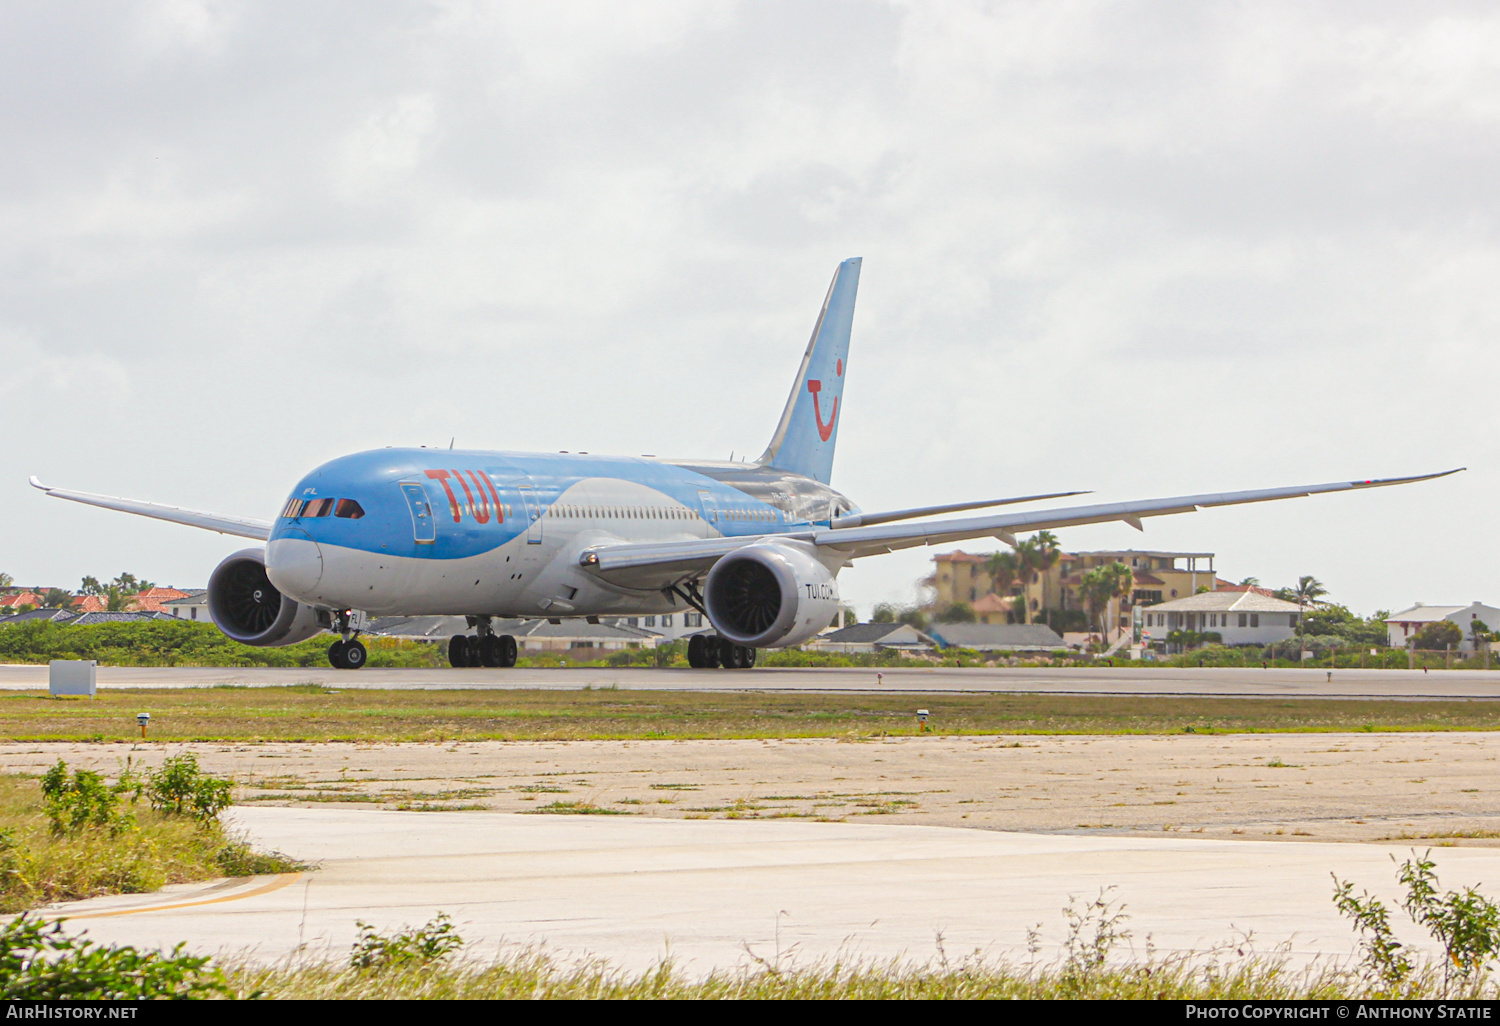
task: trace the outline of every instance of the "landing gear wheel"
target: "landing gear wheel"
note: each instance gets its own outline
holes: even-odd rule
[[[366,648],[358,639],[352,639],[345,644],[342,656],[342,668],[353,670],[361,669],[366,663],[368,657]]]
[[[466,665],[470,667],[478,667],[483,666],[481,640],[478,636],[466,636]]]
[[[738,646],[734,647],[734,669],[747,669],[753,667],[756,659],[756,649],[746,646]]]
[[[719,668],[721,664],[721,639],[716,636],[704,636],[703,660],[702,664],[704,668]]]
[[[493,635],[487,635],[480,639],[480,662],[482,666],[494,668],[503,666],[503,646],[500,639]]]
[[[331,644],[327,653],[329,662],[334,668],[341,669],[348,668],[345,659],[347,644],[342,640],[338,640]]]
[[[499,636],[501,648],[501,660],[499,665],[507,668],[516,666],[518,654],[518,647],[515,638],[509,635]]]
[[[713,661],[711,665],[721,668],[730,669],[735,667],[735,652],[736,646],[726,638],[719,637],[714,639],[710,649]]]
[[[689,638],[687,650],[688,663],[691,668],[708,668],[707,656],[708,640],[704,635],[694,635]]]
[[[448,649],[448,656],[450,664],[453,668],[464,668],[468,666],[468,638],[464,635],[455,635],[450,638]]]

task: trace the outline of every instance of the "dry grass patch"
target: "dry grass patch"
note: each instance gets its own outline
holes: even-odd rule
[[[11,693],[0,697],[0,739],[34,741],[137,741],[136,712],[150,710],[152,741],[403,741],[859,737],[917,735],[916,706],[931,709],[930,731],[940,734],[1157,734],[1192,733],[1500,730],[1500,703],[1481,701],[1386,701],[981,694],[924,695],[518,690],[330,690],[316,685],[272,688],[224,688],[105,691],[94,701],[52,699],[41,693]]]
[[[167,885],[226,876],[243,876],[291,871],[301,867],[285,856],[257,854],[244,842],[229,835],[216,820],[201,821],[140,806],[130,810],[134,822],[114,830],[104,826],[86,826],[69,834],[56,832],[47,816],[38,780],[16,775],[0,775],[0,912],[16,912],[48,904],[108,894],[149,892]]]

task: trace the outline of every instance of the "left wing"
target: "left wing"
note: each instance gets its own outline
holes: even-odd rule
[[[225,534],[267,541],[272,525],[270,521],[223,515],[131,499],[67,490],[46,486],[35,476],[30,476],[30,484],[50,496],[214,531]]]
[[[1443,477],[1466,468],[1459,469],[1425,475],[1224,493],[1212,493],[1133,502],[1092,505],[934,521],[845,528],[816,528],[790,533],[673,542],[629,543],[591,547],[582,554],[579,565],[601,577],[631,588],[663,588],[702,576],[720,557],[742,546],[764,541],[791,540],[810,542],[845,564],[854,559],[914,546],[950,543],[980,537],[993,537],[1013,545],[1016,533],[1122,520],[1143,531],[1142,518],[1195,511],[1204,508],[1277,500],[1325,493],[1397,485]]]

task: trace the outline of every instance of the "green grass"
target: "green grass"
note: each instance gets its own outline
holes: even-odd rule
[[[1158,958],[1136,964],[1081,969],[1063,964],[1032,967],[970,957],[953,962],[941,960],[924,964],[862,960],[829,961],[808,966],[763,963],[750,969],[716,972],[703,979],[690,976],[666,962],[640,973],[623,971],[602,960],[567,965],[540,951],[530,950],[488,961],[458,961],[447,964],[416,963],[381,973],[329,964],[271,968],[227,967],[226,976],[241,995],[259,991],[271,999],[825,999],[944,999],[1333,1000],[1385,996],[1377,985],[1354,970],[1325,965],[1294,971],[1280,956]],[[1497,989],[1489,980],[1444,992],[1441,972],[1427,969],[1398,993],[1404,998],[1494,997]]]
[[[1189,733],[1500,730],[1500,702],[1337,700],[959,694],[937,695],[563,690],[327,690],[316,686],[242,689],[150,689],[101,692],[97,699],[53,699],[40,692],[15,692],[0,694],[0,741],[139,741],[136,712],[151,712],[149,741],[374,741],[743,738],[833,737],[851,739],[918,734],[914,712],[919,705],[930,710],[929,732],[940,735],[1053,734],[1164,734]]]
[[[213,820],[203,824],[189,817],[155,812],[142,803],[134,808],[135,825],[113,834],[103,827],[87,827],[73,834],[55,835],[46,817],[37,780],[17,775],[0,775],[0,902],[0,912],[16,912],[46,904],[107,894],[149,892],[167,885],[226,876],[243,876],[292,871],[301,867],[283,856],[258,854]]]

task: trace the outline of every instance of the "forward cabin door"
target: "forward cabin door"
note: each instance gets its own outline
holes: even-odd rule
[[[718,520],[718,511],[712,493],[706,490],[699,490],[698,495],[704,520],[711,525],[716,525]]]
[[[431,544],[435,542],[435,519],[432,513],[431,505],[424,487],[418,482],[402,482],[400,487],[406,499],[413,523],[414,541],[418,544]]]
[[[533,488],[530,484],[522,484],[517,487],[524,507],[527,520],[527,544],[532,545],[540,545],[543,541],[543,526],[540,505]]]

